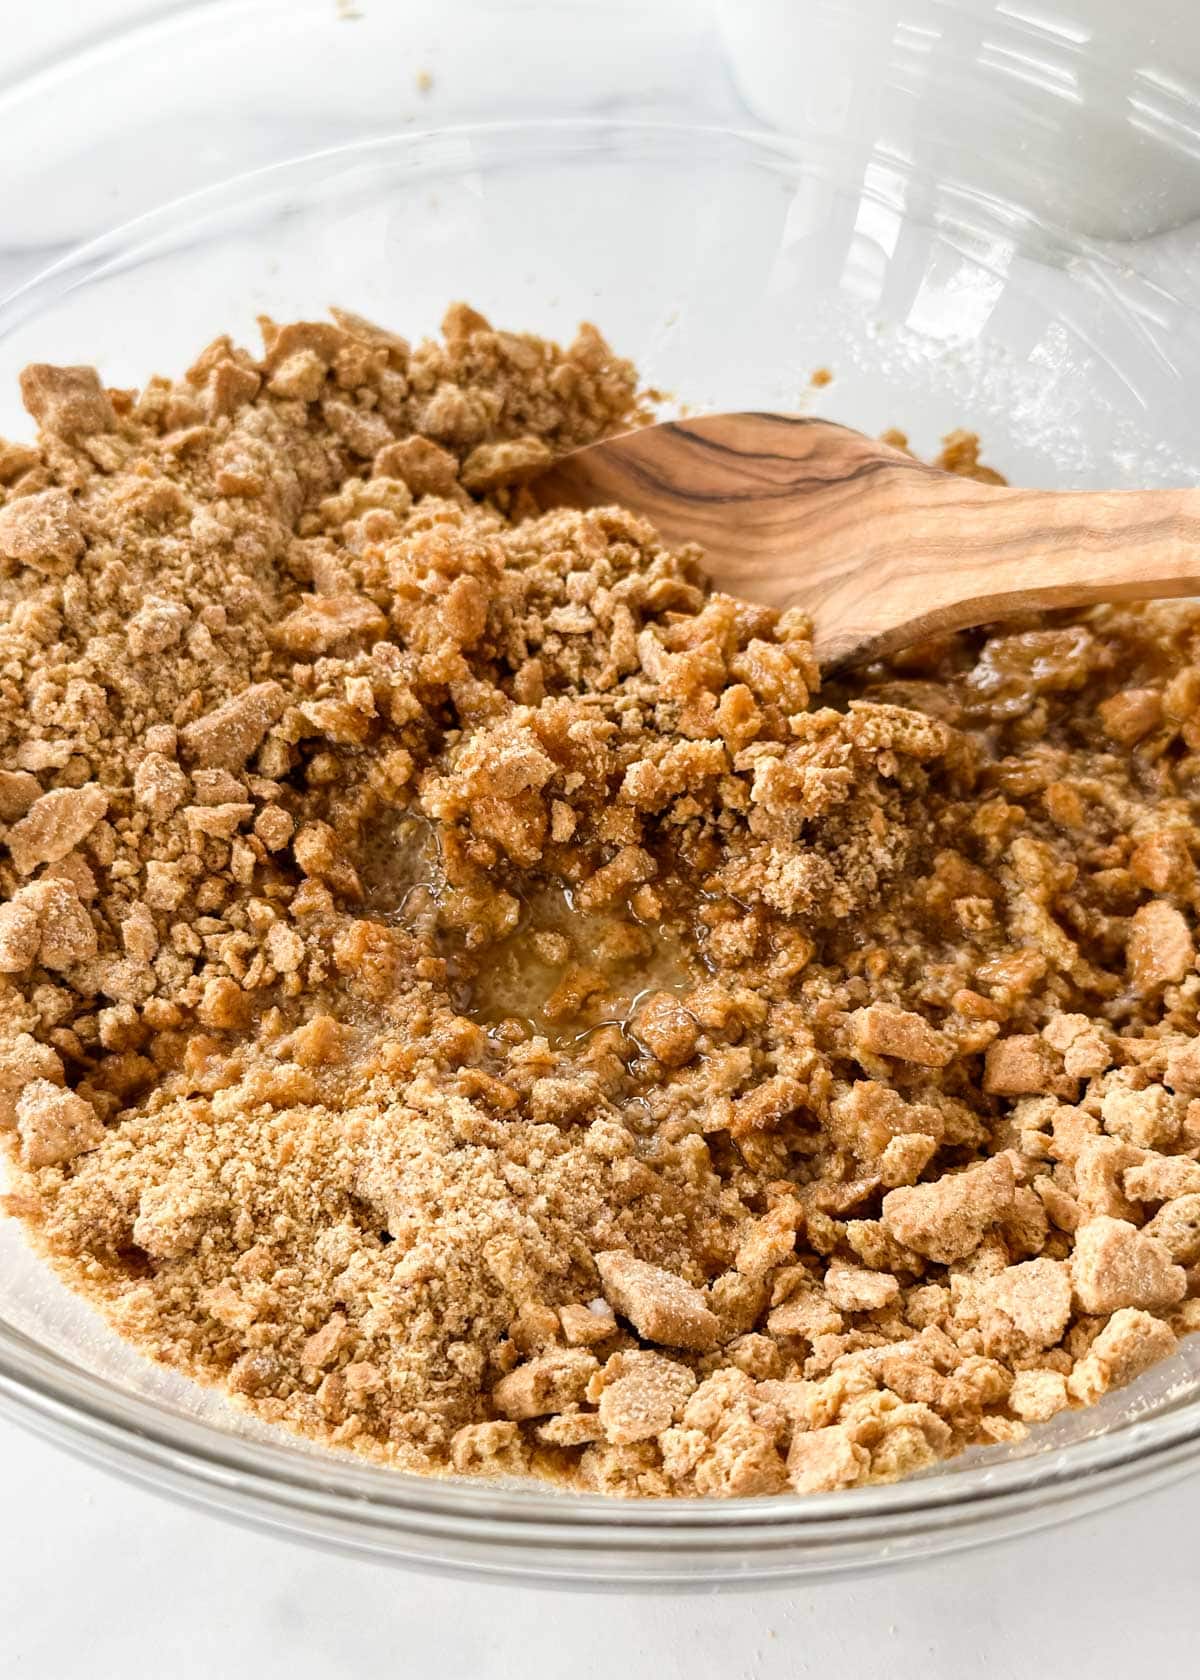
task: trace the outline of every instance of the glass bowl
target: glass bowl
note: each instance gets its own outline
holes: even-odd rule
[[[178,370],[219,330],[254,340],[254,315],[313,316],[335,302],[413,335],[434,329],[448,300],[463,295],[499,323],[561,336],[591,317],[654,386],[691,406],[796,409],[813,402],[812,370],[833,369],[820,409],[870,432],[899,424],[923,450],[956,425],[981,431],[987,459],[1020,483],[1081,486],[1200,483],[1200,318],[1131,244],[1103,243],[1038,217],[1023,200],[980,188],[965,147],[950,170],[930,171],[887,144],[848,147],[816,128],[798,137],[631,123],[569,121],[465,128],[350,145],[242,176],[141,218],[71,255],[0,304],[0,429],[21,436],[29,427],[14,398],[16,372],[27,360],[96,361],[109,384],[136,385],[154,370]],[[0,1403],[28,1426],[147,1485],[289,1536],[333,1544],[377,1559],[574,1584],[653,1588],[781,1581],[913,1559],[1036,1528],[1146,1491],[1200,1463],[1200,1340],[1093,1410],[1062,1416],[1015,1447],[976,1452],[899,1486],[755,1501],[618,1502],[519,1484],[420,1479],[307,1445],[257,1422],[220,1397],[142,1360],[57,1282],[9,1222],[0,1222]],[[1009,190],[1039,167],[1031,156],[1008,171]]]

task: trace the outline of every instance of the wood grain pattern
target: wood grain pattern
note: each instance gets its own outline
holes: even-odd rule
[[[815,649],[823,665],[863,662],[935,633],[991,621],[1022,610],[1200,593],[1200,489],[1057,493],[991,486],[942,472],[844,427],[809,417],[735,412],[636,430],[570,454],[531,486],[542,507],[621,504],[651,519],[669,545],[698,541],[717,589],[778,608],[799,604],[813,616]]]

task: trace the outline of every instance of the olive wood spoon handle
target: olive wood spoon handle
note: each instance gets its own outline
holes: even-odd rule
[[[651,520],[669,545],[698,541],[715,588],[763,605],[803,608],[813,620],[815,651],[822,664],[861,663],[929,636],[1033,609],[1200,594],[1200,488],[1092,492],[1026,490],[985,484],[940,470],[841,425],[809,417],[747,412],[712,415],[635,430],[567,454],[530,486],[540,507],[620,504]]]

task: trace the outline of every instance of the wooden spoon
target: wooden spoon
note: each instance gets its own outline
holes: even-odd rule
[[[823,665],[864,662],[936,633],[982,623],[1027,610],[1200,593],[1200,489],[1088,492],[1026,490],[989,485],[941,471],[845,427],[815,418],[752,412],[710,415],[636,430],[572,452],[531,486],[541,507],[619,504],[649,518],[669,545],[698,541],[715,588],[774,607],[800,606],[813,617],[815,652]]]

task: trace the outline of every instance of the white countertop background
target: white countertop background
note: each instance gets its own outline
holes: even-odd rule
[[[1198,1628],[1196,1535],[1200,1522],[1200,1480],[1193,1480],[1073,1526],[907,1570],[762,1593],[697,1596],[585,1595],[408,1573],[311,1550],[240,1529],[127,1486],[0,1421],[0,1677],[26,1680],[159,1680],[319,1680],[472,1676],[484,1680],[598,1680],[605,1676],[739,1680],[875,1675],[885,1680],[1053,1680],[1078,1675],[1104,1680],[1158,1668],[1185,1674]],[[561,48],[576,20],[589,45],[553,83],[554,110],[737,122],[748,116],[736,83],[714,49],[713,19],[723,8],[689,0],[609,0],[602,13],[591,0],[528,0]],[[30,7],[6,0],[10,15],[0,74],[0,120],[16,120],[30,73],[54,82],[57,55],[86,34],[102,57],[113,25],[143,27],[180,8],[168,0],[49,0]],[[439,9],[463,14],[462,0],[356,0],[360,8],[404,3],[414,21],[414,58],[396,69],[397,122],[439,123],[514,113],[528,101],[528,78],[510,87],[469,75],[438,36]],[[0,283],[11,285],[92,228],[70,223],[70,202],[48,202],[32,187],[64,133],[58,108],[42,138],[0,184]],[[255,163],[347,137],[345,113],[302,112],[308,145],[297,144],[283,96],[266,125],[230,99],[230,139],[214,133],[206,150],[188,148],[191,185],[229,173],[222,144]],[[94,212],[104,226],[163,198],[150,171],[117,172]],[[640,49],[595,53],[597,15],[639,32]],[[416,90],[415,69],[431,69],[435,86],[426,97]],[[496,8],[478,0],[481,21]],[[1188,51],[1200,55],[1200,28]]]
[[[0,1423],[0,1670],[5,1680],[428,1680],[828,1680],[1116,1680],[1116,1676],[1192,1673],[1197,1625],[1196,1551],[1200,1478],[1065,1528],[909,1569],[779,1590],[705,1595],[582,1594],[412,1573],[301,1547],[171,1504],[79,1462],[6,1423]]]

